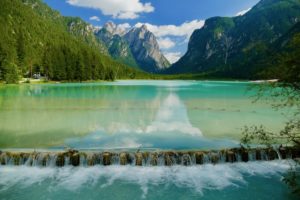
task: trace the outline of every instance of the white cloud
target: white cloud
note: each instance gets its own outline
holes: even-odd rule
[[[94,21],[98,21],[99,23],[100,19],[98,16],[93,16],[89,18],[89,20]]]
[[[168,61],[172,64],[176,62],[180,59],[181,55],[182,55],[181,52],[164,52],[164,56],[168,59]]]
[[[237,13],[236,16],[242,16],[247,13],[247,12],[251,10],[251,8],[249,8],[244,10],[243,10]]]
[[[131,28],[130,24],[128,23],[124,23],[122,24],[118,24],[117,27],[123,30],[127,30]]]
[[[183,36],[187,38],[189,38],[195,29],[197,29],[202,28],[205,22],[204,20],[192,20],[194,21],[186,22],[178,26],[174,25],[162,25],[160,26],[154,25],[147,23],[138,23],[134,26],[137,27],[139,27],[143,25],[144,24],[146,25],[148,29],[156,35],[156,37],[171,36]]]
[[[175,42],[174,42],[168,37],[166,38],[160,38],[158,39],[158,43],[161,49],[169,49],[175,46]]]
[[[110,15],[114,17],[114,18],[125,19],[134,19],[139,17],[139,14],[144,13],[149,13],[154,11],[154,7],[149,3],[143,3],[139,1],[141,0],[67,0],[67,4],[68,3],[75,6],[91,8],[97,9],[101,10],[104,15]]]

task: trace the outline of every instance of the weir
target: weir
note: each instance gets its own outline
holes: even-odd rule
[[[20,166],[18,165],[47,167],[82,166],[90,166],[101,165],[105,166],[114,165],[150,166],[166,166],[181,165],[185,166],[209,164],[228,163],[258,161],[266,161],[280,159],[293,159],[300,158],[300,149],[292,147],[280,147],[279,149],[269,148],[255,148],[251,149],[241,148],[237,148],[221,150],[201,151],[158,151],[124,152],[106,152],[80,151],[71,149],[66,151],[56,152],[26,152],[0,151],[0,165],[5,165]]]

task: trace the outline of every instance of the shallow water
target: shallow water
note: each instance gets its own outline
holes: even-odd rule
[[[186,167],[182,166],[164,167],[149,167],[115,166],[103,167],[99,166],[91,167],[83,167],[75,168],[71,167],[57,168],[43,168],[20,166],[21,167],[4,166],[0,166],[0,199],[20,199],[24,200],[53,199],[112,199],[116,200],[121,199],[222,199],[243,199],[247,200],[258,199],[297,199],[297,197],[290,194],[288,189],[281,180],[286,171],[290,168],[291,161],[271,161],[269,162],[259,162],[228,164],[195,166]]]
[[[8,86],[0,86],[0,148],[61,148],[65,146],[84,149],[138,148],[181,149],[211,149],[238,146],[241,130],[245,125],[263,124],[271,130],[278,130],[286,120],[286,117],[273,110],[270,105],[263,101],[253,104],[255,89],[249,90],[254,84],[242,82],[183,81],[118,81],[117,82],[32,85]]]

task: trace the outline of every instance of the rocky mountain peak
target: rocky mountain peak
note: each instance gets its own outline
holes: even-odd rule
[[[123,36],[127,41],[136,60],[138,64],[141,68],[142,69],[149,72],[158,72],[169,67],[170,63],[168,61],[160,51],[158,43],[153,33],[148,30],[146,25],[142,25],[141,27],[137,27],[131,30]]]
[[[104,28],[105,30],[113,35],[119,35],[121,36],[125,34],[126,33],[126,29],[117,25],[111,21],[108,22],[103,26],[103,30]]]

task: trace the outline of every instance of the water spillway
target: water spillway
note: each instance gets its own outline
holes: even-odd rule
[[[75,166],[73,167],[82,166],[91,166],[100,165],[104,166],[117,165],[148,166],[169,166],[180,165],[185,166],[209,164],[230,163],[256,161],[269,161],[279,159],[292,159],[300,157],[300,149],[292,147],[282,147],[278,149],[268,148],[256,148],[252,149],[238,148],[222,150],[200,151],[149,151],[127,152],[100,152],[86,151],[70,150],[58,152],[49,152],[45,151],[41,152],[28,152],[6,151],[0,152],[0,165],[12,165],[17,166],[21,165],[30,166],[52,167]]]

